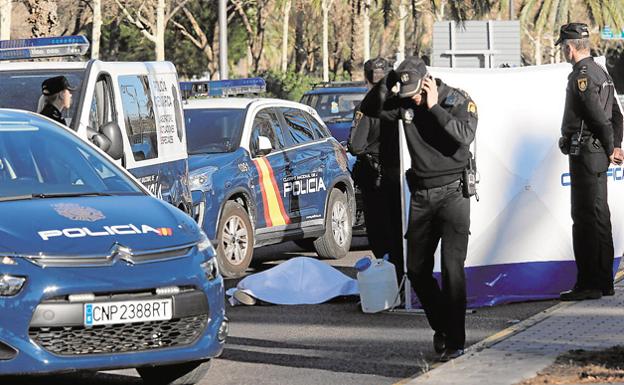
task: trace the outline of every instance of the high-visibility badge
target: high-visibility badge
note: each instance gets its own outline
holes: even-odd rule
[[[587,89],[588,83],[588,82],[587,78],[578,78],[577,81],[578,87],[581,92],[583,92]]]
[[[477,108],[475,103],[471,101],[468,103],[467,110],[467,111],[471,113],[476,115],[477,113]]]

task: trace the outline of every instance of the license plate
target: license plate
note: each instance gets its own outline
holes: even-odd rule
[[[164,299],[128,301],[88,303],[84,304],[84,326],[90,326],[105,325],[167,320],[172,319],[173,302],[171,298],[162,298]]]

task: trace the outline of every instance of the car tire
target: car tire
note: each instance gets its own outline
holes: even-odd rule
[[[207,373],[210,367],[210,361],[197,361],[178,364],[136,368],[145,384],[156,385],[192,385],[201,381]]]
[[[331,192],[328,201],[325,219],[325,234],[314,241],[314,247],[317,253],[320,257],[337,259],[345,257],[349,252],[352,236],[352,219],[353,217],[346,193],[334,188]]]
[[[232,201],[227,201],[224,206],[217,230],[217,235],[218,243],[216,251],[218,264],[222,275],[228,277],[237,277],[243,274],[249,266],[253,257],[254,241],[254,232],[248,213],[239,203]]]

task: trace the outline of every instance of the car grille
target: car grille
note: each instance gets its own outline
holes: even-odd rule
[[[163,321],[156,321],[117,325],[106,325],[87,328],[83,326],[51,327],[45,328],[41,327],[29,329],[29,335],[32,340],[44,349],[54,354],[66,356],[94,354],[103,354],[144,351],[170,347],[189,345],[196,341],[203,332],[208,322],[208,315],[198,315]]]

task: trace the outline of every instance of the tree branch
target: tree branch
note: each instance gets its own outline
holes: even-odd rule
[[[127,20],[132,24],[137,27],[144,36],[149,40],[155,43],[156,41],[156,36],[150,33],[149,32],[141,21],[132,17],[132,16],[125,6],[119,0],[115,0],[115,1],[125,15]]]

